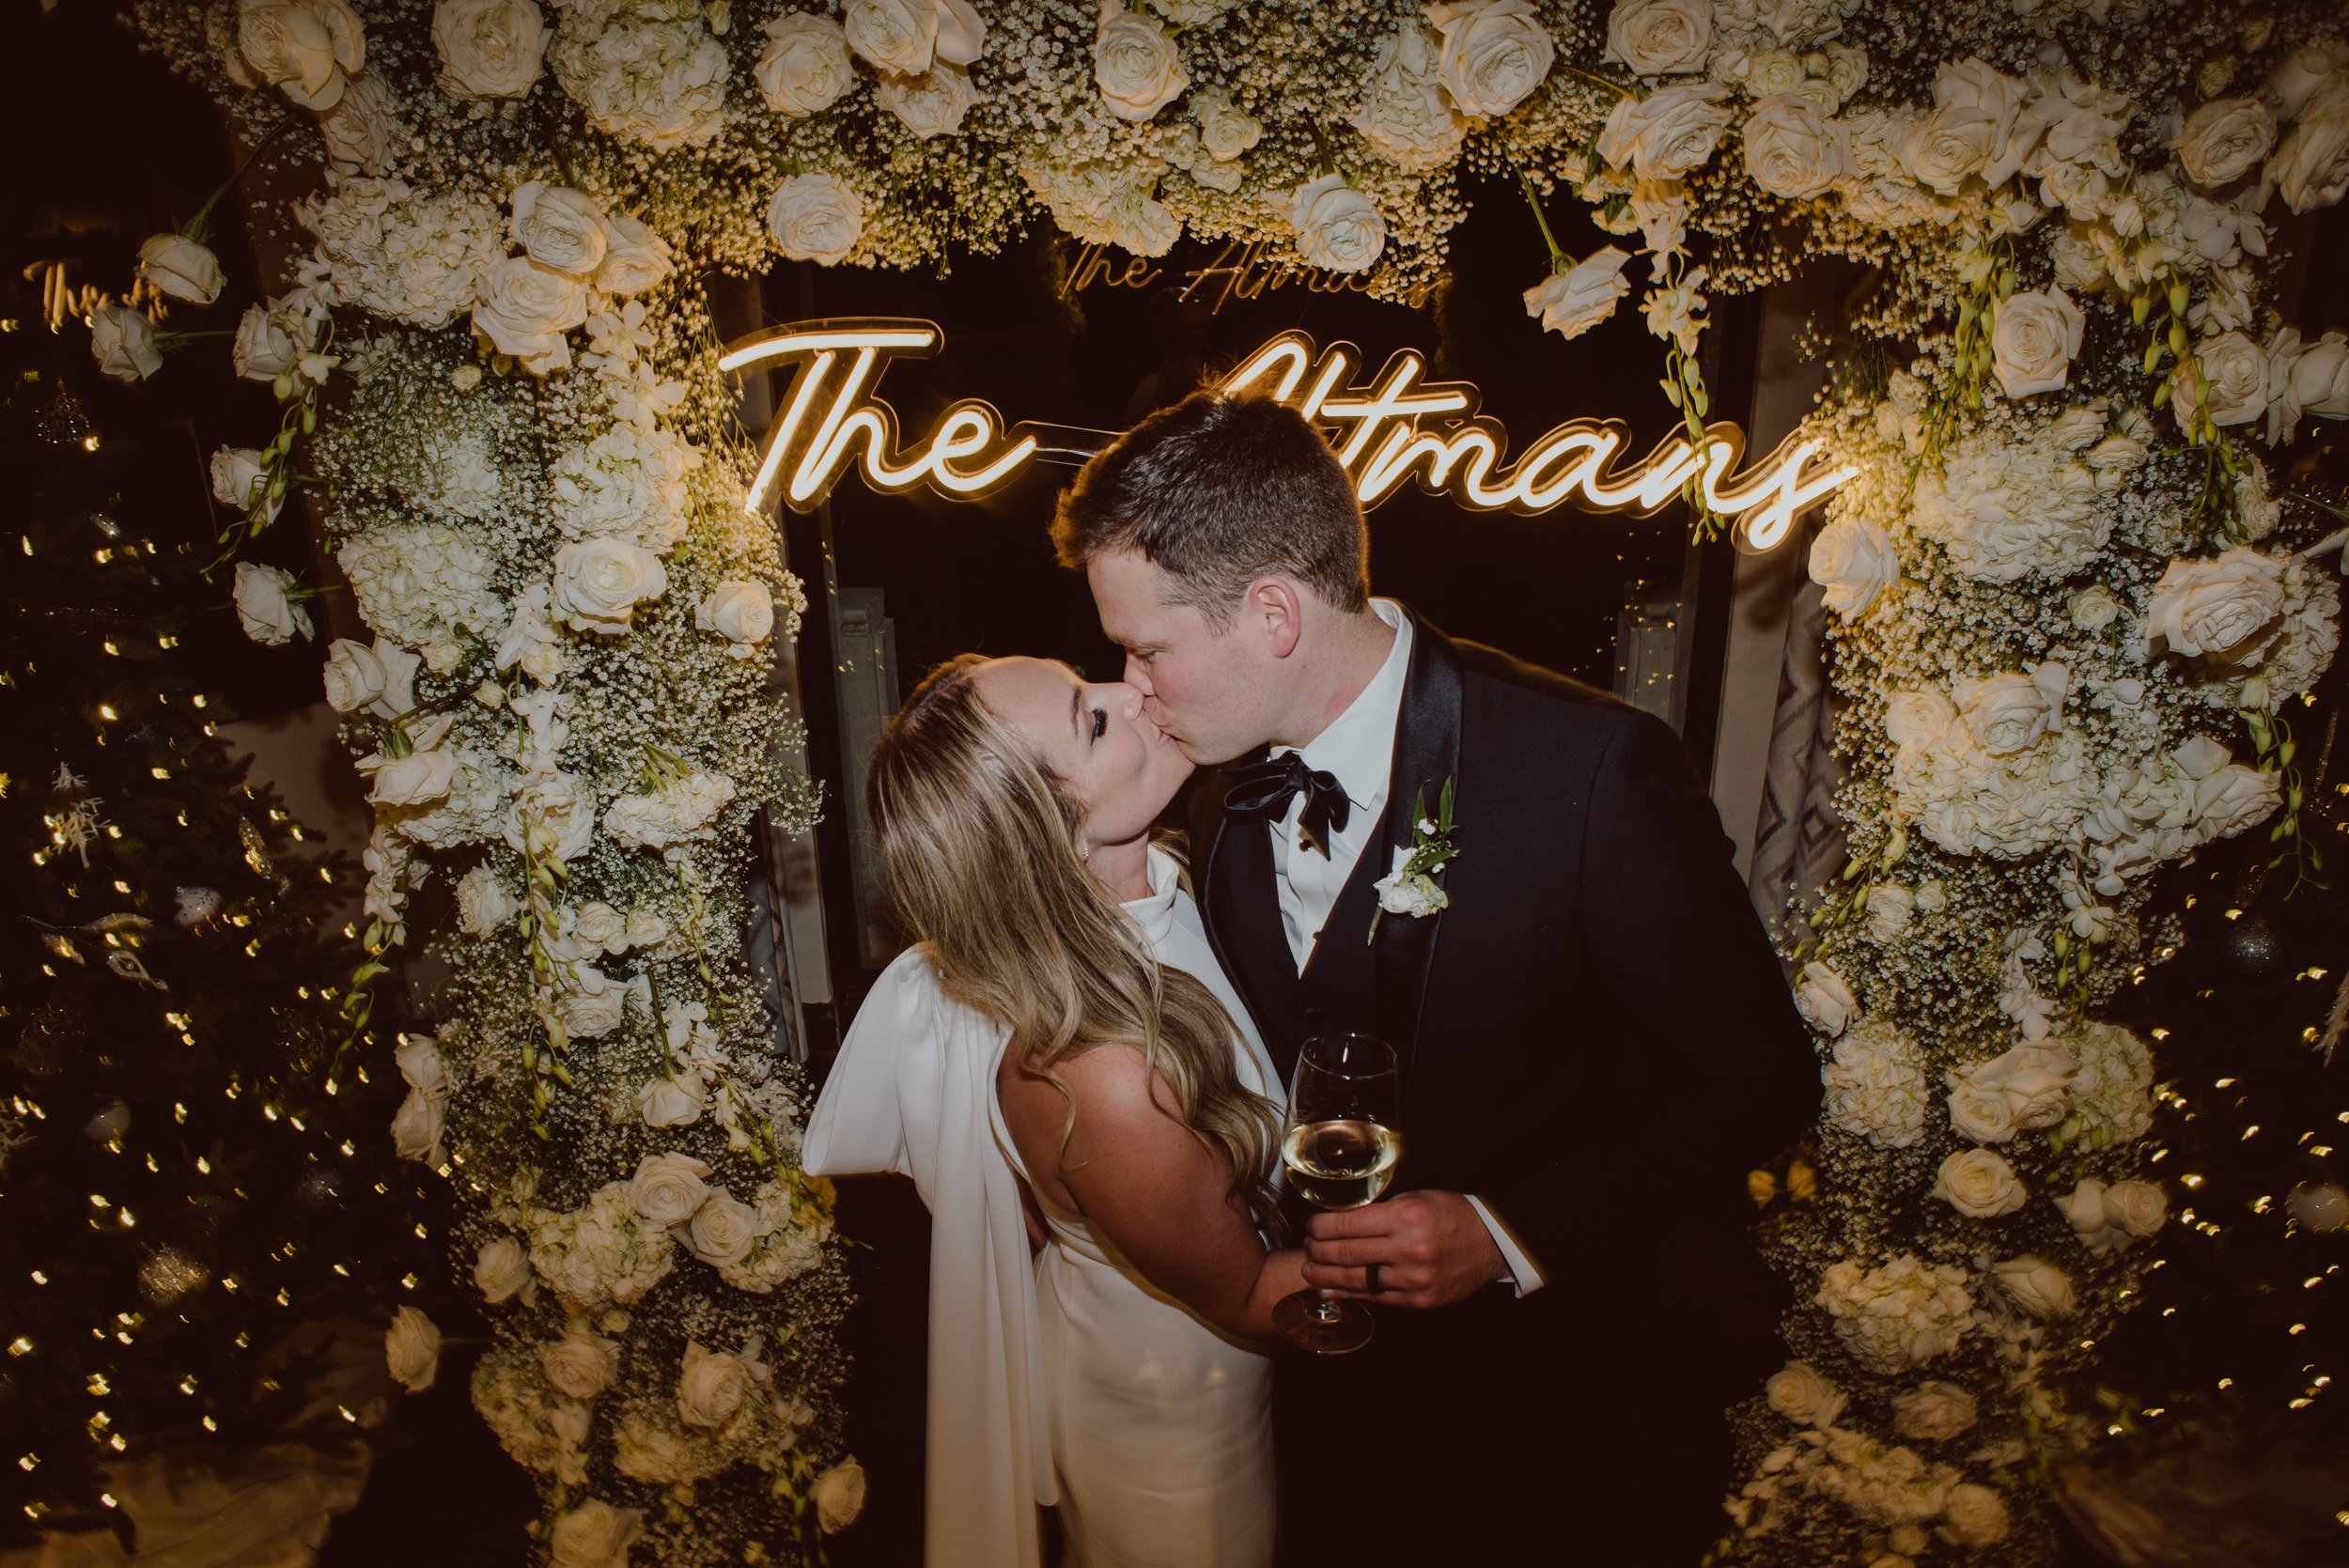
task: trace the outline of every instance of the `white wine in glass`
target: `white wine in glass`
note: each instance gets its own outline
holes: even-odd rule
[[[1328,1211],[1358,1208],[1376,1201],[1390,1185],[1404,1144],[1397,1124],[1399,1089],[1395,1052],[1384,1042],[1363,1032],[1315,1036],[1299,1053],[1282,1152],[1292,1187],[1309,1202]],[[1309,1289],[1285,1297],[1275,1305],[1274,1326],[1289,1341],[1317,1354],[1344,1354],[1362,1347],[1375,1334],[1374,1317],[1361,1302],[1327,1298]]]

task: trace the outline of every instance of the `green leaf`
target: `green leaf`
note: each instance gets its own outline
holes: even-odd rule
[[[1439,795],[1439,829],[1448,833],[1454,826],[1454,811],[1455,777],[1447,777]]]

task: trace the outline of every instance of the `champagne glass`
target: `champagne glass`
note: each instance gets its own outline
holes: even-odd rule
[[[1392,1180],[1404,1143],[1397,1124],[1399,1087],[1395,1051],[1386,1043],[1367,1033],[1346,1032],[1315,1036],[1301,1050],[1293,1085],[1282,1154],[1291,1186],[1307,1201],[1325,1210],[1344,1210],[1366,1205],[1381,1196]],[[1374,1316],[1360,1301],[1328,1299],[1313,1289],[1284,1296],[1275,1307],[1273,1323],[1285,1339],[1317,1354],[1344,1354],[1362,1347],[1374,1336]]]

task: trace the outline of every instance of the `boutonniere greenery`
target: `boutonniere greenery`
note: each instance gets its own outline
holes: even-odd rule
[[[1375,940],[1379,922],[1389,911],[1420,919],[1447,908],[1450,899],[1435,877],[1459,851],[1453,840],[1455,780],[1448,777],[1441,788],[1435,815],[1429,816],[1423,787],[1414,799],[1411,845],[1395,846],[1392,871],[1375,884],[1380,905],[1373,919],[1367,940]]]

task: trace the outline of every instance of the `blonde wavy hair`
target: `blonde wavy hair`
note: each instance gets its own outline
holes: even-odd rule
[[[1065,787],[1017,732],[985,706],[972,677],[986,659],[968,653],[935,668],[911,693],[879,741],[868,781],[868,800],[894,910],[904,934],[927,945],[931,962],[948,994],[1011,1029],[1023,1067],[1053,1082],[1071,1102],[1063,1148],[1075,1126],[1075,1097],[1052,1068],[1077,1053],[1112,1042],[1140,1047],[1149,1071],[1172,1091],[1177,1120],[1228,1157],[1233,1171],[1232,1191],[1267,1223],[1279,1223],[1269,1181],[1278,1109],[1241,1083],[1235,1065],[1233,1019],[1199,979],[1158,962],[1145,939],[1080,859],[1075,844],[1080,813]]]

